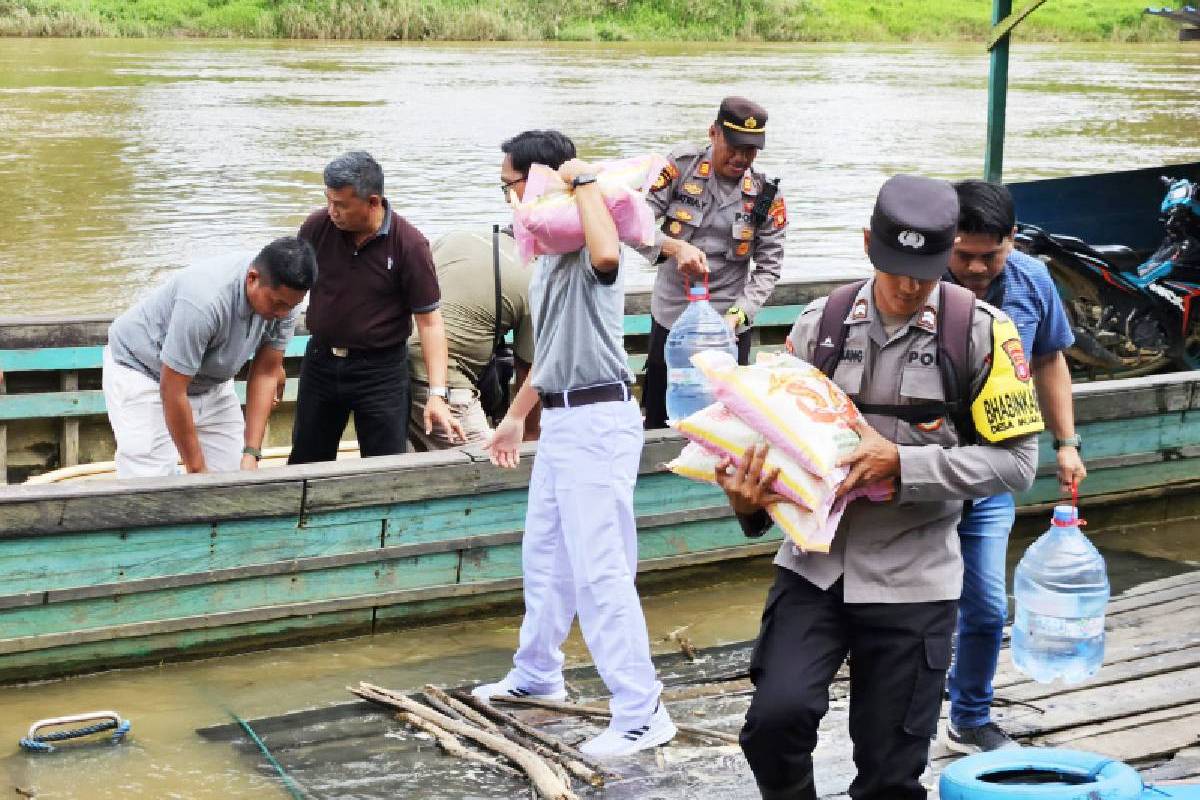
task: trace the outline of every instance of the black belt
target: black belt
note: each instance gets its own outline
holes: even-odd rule
[[[330,355],[337,358],[352,359],[391,354],[401,354],[406,348],[407,343],[403,343],[389,347],[377,348],[349,348],[337,347],[318,340],[314,337],[311,341],[312,346],[319,352],[325,355]]]
[[[547,408],[564,408],[581,406],[604,402],[615,402],[628,400],[631,396],[631,387],[629,383],[620,383],[604,384],[560,392],[539,394],[543,405]]]

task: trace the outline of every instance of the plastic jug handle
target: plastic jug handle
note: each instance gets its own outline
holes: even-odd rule
[[[1078,509],[1078,486],[1077,481],[1073,479],[1071,482],[1071,492],[1072,506],[1075,510],[1075,525],[1078,527],[1083,527],[1087,525],[1087,521],[1080,517]]]
[[[685,293],[685,295],[689,295],[692,287],[692,282],[686,274],[681,277]],[[709,295],[709,276],[707,272],[702,275],[702,284],[705,290],[705,295]]]

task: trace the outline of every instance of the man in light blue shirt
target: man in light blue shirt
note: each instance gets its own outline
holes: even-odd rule
[[[946,279],[967,287],[980,299],[1003,310],[1016,324],[1025,353],[1030,357],[1034,382],[1047,429],[1053,434],[1062,492],[1067,493],[1087,476],[1080,455],[1081,441],[1074,428],[1070,372],[1063,353],[1075,339],[1050,273],[1042,262],[1014,249],[1015,211],[1010,192],[1002,185],[974,180],[956,184],[960,207],[959,225]],[[1015,746],[1015,742],[990,718],[994,679],[1007,612],[1006,561],[1008,538],[1016,516],[1013,495],[1004,494],[971,502],[960,521],[959,532],[964,568],[963,588],[959,606],[956,659],[949,676],[951,709],[945,744],[955,751],[969,753]]]
[[[240,253],[197,263],[177,273],[113,322],[104,354],[103,385],[107,410],[117,443],[116,464],[118,478],[172,475],[180,462],[187,472],[226,471],[256,468],[285,350],[294,332],[298,306],[315,279],[316,261],[310,245],[294,236],[273,241],[258,253]],[[245,419],[232,380],[249,360]]]

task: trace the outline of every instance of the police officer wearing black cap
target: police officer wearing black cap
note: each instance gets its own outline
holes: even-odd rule
[[[668,332],[688,303],[685,280],[698,281],[707,276],[711,302],[738,337],[739,360],[746,364],[750,348],[750,327],[757,312],[766,301],[780,276],[787,222],[784,200],[775,183],[751,167],[759,151],[766,146],[767,111],[761,106],[740,96],[724,98],[709,130],[708,146],[682,145],[671,152],[667,164],[649,192],[648,201],[663,222],[653,247],[641,252],[659,266],[651,300],[652,322],[642,397],[647,429],[666,427],[665,393],[668,381],[663,351]]]
[[[896,481],[895,498],[882,504],[860,499],[849,504],[828,554],[804,553],[785,541],[775,560],[778,576],[768,595],[750,671],[756,691],[740,738],[765,800],[816,800],[811,757],[828,703],[828,688],[843,661],[850,656],[849,728],[857,774],[848,792],[853,800],[906,800],[927,797],[920,780],[939,715],[963,575],[957,527],[964,499],[1027,489],[1034,479],[1040,418],[983,430],[962,412],[1006,379],[1012,392],[1031,393],[1010,368],[1022,360],[1019,337],[1013,348],[1006,316],[959,287],[940,283],[954,239],[959,207],[954,189],[948,182],[900,175],[883,184],[864,240],[875,275],[809,305],[788,337],[794,352],[821,367],[853,398],[867,421],[859,426],[860,445],[841,462],[850,472],[839,492],[881,480]],[[720,469],[717,475],[748,535],[759,535],[771,524],[762,509],[777,499],[769,490],[773,475],[763,475],[764,449],[751,449],[742,469]],[[962,370],[964,405],[948,368],[954,362]]]

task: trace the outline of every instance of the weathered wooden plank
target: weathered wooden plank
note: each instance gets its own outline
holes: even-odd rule
[[[7,425],[0,421],[0,488],[8,483],[7,477],[8,467],[8,446]],[[7,391],[7,385],[3,375],[0,375],[0,402],[6,397]]]
[[[56,371],[102,369],[104,344],[75,346],[46,346],[27,348],[10,348],[0,349],[0,370],[11,373],[45,371]],[[291,339],[285,352],[285,357],[296,358],[303,355],[310,337],[306,335],[297,335]]]
[[[738,546],[750,541],[745,537],[736,521],[730,518],[697,521],[644,530],[639,533],[639,554],[641,558],[654,559],[707,551],[714,551]],[[780,535],[774,527],[769,533],[769,539],[777,549]]]
[[[1120,726],[1110,730],[1096,730],[1099,726],[1084,726],[1036,738],[1033,744],[1054,747],[1063,747],[1097,753],[1128,762],[1134,762],[1173,755],[1178,750],[1197,744],[1200,733],[1200,704],[1188,704],[1119,720],[1108,724]]]
[[[191,522],[278,516],[299,514],[304,489],[302,473],[293,470],[286,473],[265,471],[259,472],[205,474],[156,479],[83,482],[69,486],[25,486],[0,490],[0,540],[59,533],[145,526],[153,527]]]
[[[1167,461],[1104,469],[1089,470],[1088,478],[1080,488],[1080,497],[1120,493],[1144,487],[1193,480],[1200,474],[1200,458],[1184,458]],[[1060,495],[1057,479],[1052,476],[1044,476],[1036,479],[1032,489],[1018,496],[1018,505],[1054,502]]]
[[[253,577],[222,583],[194,585],[136,594],[68,601],[41,606],[12,609],[2,614],[4,639],[0,641],[0,653],[6,643],[27,639],[36,640],[47,634],[60,634],[104,628],[116,629],[136,624],[314,603],[343,598],[353,598],[455,583],[457,577],[458,553],[438,553],[415,557],[329,568],[321,571]]]
[[[65,385],[60,392],[33,392],[8,395],[0,399],[0,420],[12,421],[62,417],[68,418],[103,415],[108,412],[102,390],[69,390]],[[291,403],[297,399],[298,378],[287,378],[283,402]],[[234,381],[235,390],[240,400],[245,403],[246,382]]]
[[[106,668],[160,663],[164,661],[219,655],[256,650],[268,645],[279,645],[335,636],[341,637],[369,633],[372,629],[373,614],[370,606],[359,609],[323,614],[308,614],[231,626],[197,627],[171,632],[124,638],[98,635],[90,642],[56,647],[49,651],[37,650],[9,654],[0,659],[0,684],[54,678],[95,670],[99,664]]]
[[[1067,691],[1075,692],[1102,687],[1113,687],[1115,691],[1123,691],[1125,684],[1147,678],[1197,667],[1200,667],[1200,645],[1181,642],[1174,647],[1149,655],[1123,660],[1107,661],[1093,678],[1076,686],[1067,687],[1057,684],[1042,684],[1031,682],[1004,689],[1002,695],[1005,700],[1034,703],[1060,695]]]
[[[61,421],[60,446],[60,466],[76,466],[79,462],[79,419],[65,418]],[[67,393],[77,391],[79,387],[79,377],[77,371],[68,371],[61,375],[61,389]]]
[[[1126,590],[1110,604],[1110,609],[1117,601],[1128,601],[1132,603],[1134,598],[1146,596],[1153,596],[1161,592],[1184,586],[1192,586],[1194,590],[1200,592],[1200,569],[1190,571],[1153,581],[1142,585],[1132,587]]]
[[[1142,713],[1200,701],[1200,666],[1123,683],[1119,692],[1105,686],[1061,693],[1039,700],[1038,704],[1044,712],[1040,714],[1032,710],[1016,707],[1003,710],[1003,725],[1010,734],[1022,736],[1044,735],[1073,727],[1127,717]]]

